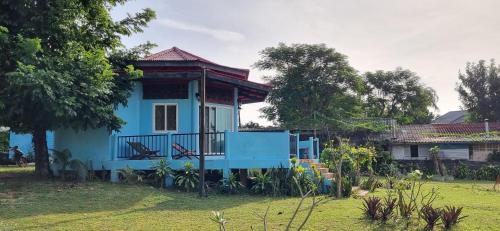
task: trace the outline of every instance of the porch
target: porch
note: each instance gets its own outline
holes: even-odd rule
[[[281,167],[290,168],[290,158],[310,159],[319,162],[319,143],[317,138],[312,137],[301,141],[298,134],[292,134],[288,131],[276,132],[238,132],[226,131],[206,133],[205,166],[206,170],[222,170],[225,176],[232,169],[276,168]],[[167,159],[171,167],[175,169],[182,169],[185,162],[190,162],[198,168],[200,154],[199,141],[199,133],[169,133],[165,134],[120,136],[115,135],[111,137],[114,142],[111,161],[104,163],[112,172],[126,167],[141,170],[149,170],[160,159]]]

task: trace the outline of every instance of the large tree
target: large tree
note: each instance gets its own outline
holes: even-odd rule
[[[137,56],[147,45],[127,52],[120,41],[120,36],[129,36],[140,31],[156,15],[151,9],[145,9],[141,12],[115,22],[110,15],[110,10],[118,4],[123,4],[127,0],[105,0],[93,1],[71,0],[60,1],[42,0],[0,0],[0,44],[2,52],[0,56],[0,103],[0,124],[8,126],[17,133],[32,133],[35,155],[35,176],[46,177],[50,175],[46,135],[46,131],[60,128],[85,129],[105,127],[110,131],[119,129],[123,121],[114,114],[114,109],[121,104],[126,104],[131,88],[130,78],[139,76],[141,71],[135,71],[132,66],[124,66],[124,60]],[[126,74],[118,75],[116,71],[121,71]]]
[[[361,80],[356,70],[349,65],[346,56],[322,44],[296,44],[288,45],[281,43],[276,47],[269,47],[260,52],[261,59],[254,65],[261,70],[272,71],[272,75],[264,77],[274,87],[265,101],[270,104],[262,109],[264,116],[271,121],[279,125],[290,128],[317,128],[324,127],[339,128],[343,126],[345,119],[357,116],[361,111],[359,93],[362,87]]]
[[[494,121],[500,121],[500,67],[496,65],[494,60],[491,60],[488,65],[483,59],[476,63],[471,62],[467,63],[464,73],[459,72],[459,78],[460,82],[458,84],[457,89],[459,96],[464,108],[469,112],[470,120],[478,122],[487,119]]]
[[[367,117],[390,118],[396,119],[397,123],[404,124],[416,123],[418,124],[429,123],[434,117],[432,110],[437,108],[436,104],[437,98],[435,91],[431,88],[426,86],[420,82],[420,78],[413,72],[400,68],[393,71],[385,71],[367,72],[364,77],[367,86],[366,107]]]

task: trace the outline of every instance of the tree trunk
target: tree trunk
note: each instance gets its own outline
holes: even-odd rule
[[[342,190],[341,192],[342,186],[342,178],[341,174],[342,168],[342,160],[340,160],[338,165],[337,168],[337,198],[342,198]]]
[[[33,132],[33,136],[32,140],[34,145],[35,159],[35,175],[37,178],[44,179],[48,178],[50,175],[50,169],[49,162],[48,149],[46,135],[46,128],[36,128]]]

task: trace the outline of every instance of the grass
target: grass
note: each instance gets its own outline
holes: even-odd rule
[[[283,230],[297,203],[298,198],[274,198],[245,195],[236,195],[230,196],[218,195],[203,199],[198,198],[197,194],[158,189],[144,185],[140,186],[117,184],[97,181],[79,184],[56,181],[36,181],[29,176],[34,168],[0,167],[0,230],[40,230],[44,229],[55,230],[218,230],[217,225],[208,220],[212,210],[222,210],[228,221],[227,226],[228,230],[251,230],[251,225],[256,230],[262,230],[262,223],[256,214],[263,214],[270,202],[269,225],[272,230]],[[457,230],[500,230],[500,192],[492,191],[493,182],[456,181],[450,183],[430,182],[425,188],[438,187],[441,194],[434,205],[440,206],[449,205],[464,206],[464,214],[469,216],[457,226]],[[392,222],[385,226],[362,219],[361,199],[350,198],[342,200],[325,200],[314,212],[305,229],[310,230],[381,230],[404,229],[404,224]],[[409,229],[422,229],[424,225],[421,221],[420,224],[411,225]],[[379,189],[374,195],[383,195],[385,191]],[[305,210],[299,215],[304,216]]]

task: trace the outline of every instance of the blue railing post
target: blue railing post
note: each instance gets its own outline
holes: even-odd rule
[[[230,139],[228,139],[230,132],[227,130],[225,130],[224,133],[224,151],[225,159],[229,159],[230,157],[230,150],[229,146],[230,148],[229,142],[230,144]]]
[[[167,160],[172,160],[173,156],[172,158],[172,133],[167,133],[167,140],[166,145],[167,153],[166,151],[167,155]]]
[[[308,159],[311,159],[312,161],[314,154],[314,139],[313,137],[309,137],[308,152]]]
[[[319,142],[319,138],[315,138],[316,152],[317,159],[320,159],[320,155]]]
[[[110,143],[109,147],[111,155],[111,159],[113,160],[117,160],[118,150],[118,145],[117,136],[116,134],[112,134],[110,137],[109,141]]]

